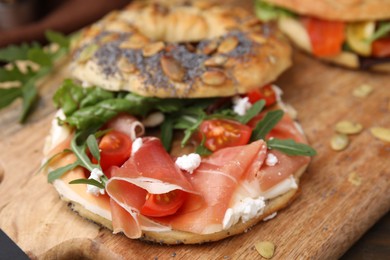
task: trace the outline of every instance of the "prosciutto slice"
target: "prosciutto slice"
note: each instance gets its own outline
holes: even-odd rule
[[[197,170],[191,175],[190,180],[195,190],[199,191],[204,199],[203,205],[196,210],[186,210],[185,208],[176,214],[166,218],[160,218],[156,221],[170,225],[175,229],[201,234],[213,233],[222,230],[222,222],[226,211],[229,206],[234,192],[238,185],[247,174],[255,174],[259,169],[263,163],[266,155],[266,145],[263,139],[250,144],[222,149],[203,159],[201,164]],[[195,204],[199,203],[195,198],[191,197],[187,199],[186,204]]]
[[[159,138],[147,137],[142,139],[142,145],[124,164],[121,168],[114,168],[111,172],[112,176],[106,185],[106,189],[111,199],[111,206],[113,214],[113,227],[115,233],[122,231],[130,238],[138,238],[142,234],[140,230],[160,230],[158,231],[170,230],[170,228],[162,226],[151,220],[140,215],[140,210],[145,201],[147,193],[160,194],[166,193],[173,190],[178,189],[191,193],[197,193],[190,182],[175,164],[173,160],[163,147]]]

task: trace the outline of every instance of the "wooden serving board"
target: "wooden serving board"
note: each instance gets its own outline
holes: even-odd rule
[[[164,246],[128,239],[121,235],[113,235],[107,230],[80,217],[69,209],[43,175],[36,173],[41,161],[44,138],[48,133],[54,112],[51,97],[55,89],[66,75],[65,69],[53,73],[40,88],[42,96],[37,109],[24,126],[17,124],[20,107],[19,102],[0,112],[0,226],[31,258],[59,258],[72,259],[79,256],[97,259],[250,259],[261,258],[253,246],[260,241],[272,241],[276,246],[274,259],[334,259],[341,256],[362,234],[390,209],[390,144],[375,138],[370,134],[369,128],[375,126],[390,127],[390,75],[353,71],[327,65],[300,53],[294,55],[294,66],[281,76],[277,83],[284,91],[284,100],[294,106],[299,113],[298,117],[312,145],[318,152],[301,181],[300,196],[287,208],[279,212],[276,218],[256,225],[246,233],[214,243],[195,245]],[[350,138],[351,144],[342,152],[333,151],[329,144],[335,123],[344,119],[360,122],[364,127],[364,131]],[[366,98],[353,97],[352,90],[364,83],[371,85],[375,90]]]

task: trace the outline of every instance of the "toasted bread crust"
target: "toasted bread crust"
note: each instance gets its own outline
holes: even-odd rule
[[[390,19],[390,0],[314,0],[265,0],[265,1],[291,10],[294,12],[302,15],[313,16],[324,19],[330,20],[353,21],[380,20]]]
[[[86,29],[77,44],[72,73],[75,78],[88,84],[115,91],[122,90],[130,91],[144,96],[192,98],[222,96],[229,96],[240,93],[245,93],[250,90],[274,81],[281,73],[291,65],[291,47],[272,25],[262,23],[241,8],[222,6],[174,5],[163,3],[142,3],[136,2],[123,11],[110,14],[101,21]]]

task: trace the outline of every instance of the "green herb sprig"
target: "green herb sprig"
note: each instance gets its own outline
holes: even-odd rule
[[[45,50],[39,43],[26,44],[26,43],[19,46],[14,45],[1,49],[0,50],[0,62],[5,62],[9,64],[8,68],[0,68],[0,83],[9,82],[20,82],[20,87],[0,88],[0,109],[4,108],[11,104],[18,98],[22,98],[23,102],[21,115],[19,121],[23,124],[38,98],[38,92],[36,84],[38,80],[39,80],[51,72],[56,61],[67,53],[69,48],[70,39],[59,33],[51,31],[47,31],[45,35],[48,40],[52,43],[56,43],[59,47],[56,51]],[[36,70],[30,64],[26,64],[26,71],[22,71],[17,65],[17,61],[22,61],[25,60],[32,61],[40,67]]]

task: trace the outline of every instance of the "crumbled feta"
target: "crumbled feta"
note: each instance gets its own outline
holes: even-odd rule
[[[133,156],[140,148],[143,144],[142,138],[136,138],[132,144],[131,156]]]
[[[81,83],[82,87],[86,88],[91,86],[91,84],[90,83],[86,81],[82,81],[82,85]]]
[[[193,153],[190,154],[181,156],[177,158],[175,162],[177,166],[181,169],[186,171],[192,174],[195,169],[198,168],[201,162],[201,158],[199,154]]]
[[[93,195],[97,196],[101,194],[103,195],[105,194],[105,190],[93,185],[87,184],[87,193],[93,194]],[[98,168],[94,168],[91,173],[89,178],[87,179],[92,179],[97,181],[100,182],[101,182],[100,178],[103,176],[103,172],[99,169]]]
[[[272,153],[268,153],[267,156],[266,161],[266,165],[269,166],[273,166],[277,164],[278,162],[278,158]]]
[[[274,212],[268,216],[267,217],[263,219],[263,221],[267,221],[274,218],[275,216],[276,218],[277,212]]]
[[[235,224],[240,220],[244,223],[248,221],[253,218],[257,217],[262,214],[265,206],[265,197],[259,197],[255,199],[251,198],[246,198],[234,204],[233,208],[228,208],[225,214],[222,224],[224,230],[228,229]]]
[[[234,106],[233,107],[234,112],[242,116],[246,114],[247,110],[251,108],[252,104],[249,102],[249,98],[247,97],[242,98],[239,96],[234,96],[232,100]]]

